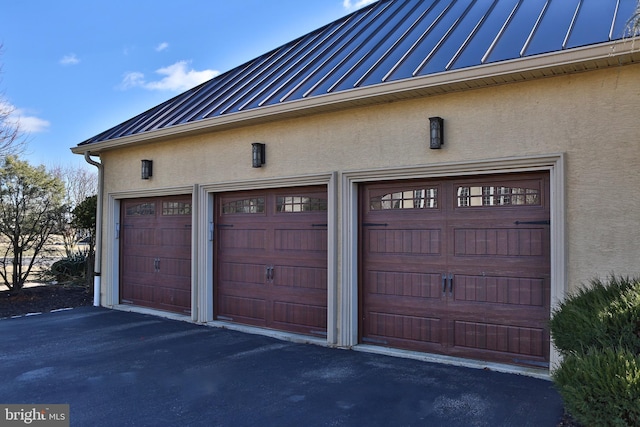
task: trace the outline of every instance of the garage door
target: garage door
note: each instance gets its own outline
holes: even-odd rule
[[[406,181],[362,186],[360,193],[361,213],[360,342],[447,355],[531,366],[547,367],[549,359],[550,251],[549,179],[547,173],[536,173],[453,179]]]
[[[191,312],[191,196],[167,197],[125,200],[121,203],[120,296],[120,303],[150,307],[184,314]]]
[[[214,295],[215,311],[218,319],[311,335],[326,335],[327,307],[327,196],[325,187],[306,187],[291,189],[227,193],[216,198],[217,221],[216,226],[216,279]]]

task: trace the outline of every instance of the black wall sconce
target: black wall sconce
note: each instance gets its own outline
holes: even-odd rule
[[[153,171],[153,161],[151,160],[142,160],[141,163],[141,179],[146,180],[150,179],[152,177]]]
[[[430,149],[440,149],[444,142],[443,133],[444,135],[443,128],[443,119],[440,117],[429,117],[430,125]]]
[[[266,144],[262,143],[252,143],[252,168],[260,168],[265,162],[266,148]]]

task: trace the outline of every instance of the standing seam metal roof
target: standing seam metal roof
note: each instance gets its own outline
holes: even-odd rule
[[[80,144],[90,144],[281,103],[399,80],[606,42],[623,38],[627,23],[636,5],[636,0],[379,0],[378,2],[357,11],[214,78]]]

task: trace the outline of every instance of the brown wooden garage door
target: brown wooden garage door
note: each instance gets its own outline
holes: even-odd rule
[[[535,173],[453,179],[410,181],[365,185],[360,190],[361,215],[360,336],[361,342],[481,360],[544,367],[548,366],[549,353],[550,265],[549,179],[547,173]]]
[[[312,335],[326,335],[327,283],[327,196],[325,187],[306,187],[291,189],[227,193],[216,198],[217,221],[216,226],[216,279],[214,296],[216,317],[223,320]]]
[[[120,303],[150,307],[180,313],[191,313],[191,196],[167,197],[125,200],[121,204],[121,218]]]

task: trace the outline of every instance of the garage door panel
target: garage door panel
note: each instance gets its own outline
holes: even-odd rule
[[[274,269],[274,286],[288,287],[292,288],[309,289],[314,289],[326,291],[327,287],[327,271],[325,267],[318,267],[293,265],[289,266],[277,265]],[[325,291],[320,293],[326,295]]]
[[[424,316],[442,318],[448,313],[448,309],[445,298],[442,293],[440,298],[409,298],[405,296],[401,296],[382,294],[369,294],[367,297],[367,303],[363,312],[363,317],[366,317],[368,312],[382,312],[400,315],[420,316]]]
[[[368,295],[379,295],[403,297],[440,299],[442,296],[442,284],[441,274],[417,272],[393,271],[369,271],[367,276],[368,284],[367,291]]]
[[[223,194],[216,198],[217,224],[215,303],[216,317],[268,328],[315,335],[326,332],[327,286],[327,203],[326,189],[321,187],[305,187],[292,189],[260,190]]]
[[[132,247],[139,246],[154,246],[156,243],[156,232],[155,228],[149,228],[132,225],[124,225],[122,232],[122,239],[124,243],[128,246]]]
[[[467,301],[486,303],[519,305],[544,307],[547,302],[545,296],[548,291],[543,278],[504,277],[492,276],[483,276],[461,275],[459,274],[455,276],[455,284],[453,298],[457,301]]]
[[[274,249],[277,251],[318,252],[326,253],[327,249],[327,230],[303,228],[298,229],[284,228],[276,228],[274,231],[275,242],[274,243]]]
[[[234,283],[263,285],[265,280],[266,268],[264,264],[247,263],[239,262],[225,262],[220,264],[220,285],[232,284]]]
[[[121,299],[123,302],[134,303],[143,303],[147,301],[153,300],[154,296],[154,287],[149,285],[145,285],[140,283],[131,282],[123,291],[121,295]]]
[[[145,256],[140,256],[132,255],[123,259],[122,263],[122,267],[125,271],[127,277],[134,277],[138,275],[145,274],[151,275],[155,272],[154,267],[153,258]]]
[[[379,340],[382,345],[525,365],[547,363],[549,355],[550,275],[549,197],[547,173],[529,173],[465,178],[403,181],[365,185],[360,190],[361,320],[360,337],[363,343]],[[411,338],[424,333],[426,318],[430,327],[439,328],[439,332],[428,335],[437,338],[437,343]],[[433,188],[431,201],[426,203],[420,199],[419,188]]]
[[[189,227],[184,226],[181,228],[166,228],[159,230],[159,239],[162,246],[171,247],[173,251],[190,251],[190,244],[191,228],[189,224]]]
[[[266,301],[262,299],[238,295],[233,295],[230,293],[224,293],[221,297],[221,305],[225,309],[219,312],[219,317],[229,317],[231,320],[249,322],[253,324],[262,325],[264,324],[266,316]]]
[[[282,325],[287,325],[286,329],[298,329],[304,333],[309,331],[309,328],[316,328],[319,330],[326,331],[327,317],[327,313],[326,306],[320,305],[298,304],[286,301],[274,301],[273,321]]]
[[[437,344],[440,348],[442,329],[441,319],[437,318],[421,316],[412,316],[392,313],[371,311],[367,315],[366,322],[369,332],[365,341],[394,346],[395,345],[405,346],[409,348],[417,348],[423,351],[425,343],[430,343]]]
[[[191,270],[191,261],[187,259],[173,258],[165,258],[159,257],[157,265],[159,270],[164,271],[163,275],[163,279],[167,279],[165,282],[175,284],[182,287],[191,288],[189,277]]]
[[[219,244],[222,250],[229,251],[227,250],[237,249],[243,251],[250,251],[252,250],[261,251],[265,250],[267,242],[266,229],[243,228],[237,225],[232,228],[221,228],[218,233]]]
[[[366,230],[367,235],[368,249],[371,254],[383,254],[387,255],[391,254],[414,255],[439,255],[441,252],[442,242],[440,229],[385,229],[383,230]]]
[[[511,353],[511,356],[504,356],[513,359],[514,356],[527,357],[543,358],[546,352],[545,348],[548,343],[545,339],[546,334],[543,328],[517,327],[518,326],[495,324],[489,323],[456,321],[454,324],[455,347],[479,350],[485,350],[503,353]]]
[[[454,254],[457,256],[504,256],[519,257],[542,256],[544,253],[544,236],[547,231],[542,229],[492,228],[480,228],[476,229],[464,228],[466,229],[458,228],[453,230],[454,236]]]
[[[174,312],[186,313],[190,312],[189,308],[191,303],[191,293],[189,288],[183,289],[168,287],[162,287],[155,285],[147,285],[139,283],[129,283],[120,296],[123,303],[145,306],[149,306]]]
[[[189,290],[164,287],[155,287],[153,290],[153,298],[158,307],[167,310],[177,312],[189,312],[191,311],[183,307],[189,307],[191,302],[191,294]]]
[[[189,314],[191,305],[191,196],[171,196],[166,197],[126,200],[122,202],[121,224],[120,295],[120,302]]]

